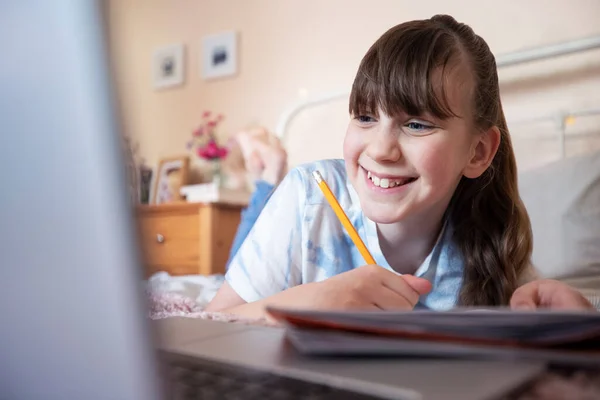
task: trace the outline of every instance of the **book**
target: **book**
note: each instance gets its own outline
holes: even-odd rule
[[[191,185],[187,185],[180,188],[180,194],[185,197],[187,202],[198,203],[216,203],[214,202],[236,205],[247,205],[251,196],[250,192],[243,190],[239,190],[221,187],[217,182]]]
[[[286,326],[288,336],[293,345],[303,353],[326,355],[404,355],[469,357],[487,355],[507,357],[552,355],[563,359],[567,355],[573,360],[581,358],[600,365],[600,313],[594,312],[514,311],[504,308],[476,310],[470,309],[457,309],[449,311],[420,310],[401,312],[359,312],[295,310],[269,307],[268,312]]]

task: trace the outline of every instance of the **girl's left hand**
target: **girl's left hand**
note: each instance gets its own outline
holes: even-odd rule
[[[555,280],[545,279],[530,282],[520,287],[513,293],[510,303],[511,308],[515,310],[533,310],[541,308],[556,310],[595,310],[592,304],[578,291],[566,284]]]

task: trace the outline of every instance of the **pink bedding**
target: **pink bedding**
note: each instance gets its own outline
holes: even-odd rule
[[[236,322],[271,326],[273,324],[264,319],[255,320],[242,318],[231,314],[216,312],[207,312],[202,310],[195,301],[189,298],[175,293],[159,292],[148,291],[149,305],[149,317],[154,320],[172,317],[183,317],[205,319],[226,322]]]

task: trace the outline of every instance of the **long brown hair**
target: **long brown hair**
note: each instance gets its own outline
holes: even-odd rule
[[[449,206],[447,216],[454,229],[454,241],[461,252],[464,264],[463,284],[459,300],[460,305],[507,305],[521,275],[529,265],[532,248],[532,236],[529,218],[518,193],[516,162],[501,103],[495,58],[484,40],[475,34],[471,28],[446,15],[437,15],[430,19],[404,23],[390,29],[370,48],[361,63],[352,88],[349,106],[350,113],[357,115],[375,112],[380,107],[390,117],[402,112],[417,116],[428,112],[441,119],[457,116],[450,107],[443,87],[437,90],[432,73],[442,70],[442,82],[447,82],[446,77],[453,63],[465,62],[471,72],[473,81],[472,106],[475,127],[482,133],[496,125],[501,134],[500,145],[491,165],[480,177],[473,179],[462,177]]]

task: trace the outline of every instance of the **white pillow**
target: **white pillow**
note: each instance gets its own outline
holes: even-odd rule
[[[532,262],[542,277],[559,279],[579,289],[591,289],[600,290],[600,152],[589,155],[565,159],[534,170],[523,172],[519,178],[520,193],[531,220],[534,240]]]

